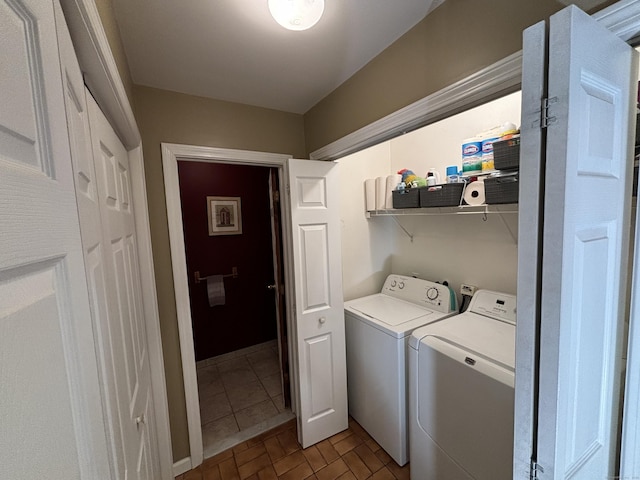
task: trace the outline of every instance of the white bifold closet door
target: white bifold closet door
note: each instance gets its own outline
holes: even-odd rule
[[[103,417],[99,371],[85,273],[74,182],[68,137],[56,29],[56,15],[52,0],[0,0],[0,29],[2,40],[0,59],[0,198],[0,479],[110,479],[111,475],[106,445],[108,435]]]
[[[334,162],[289,159],[287,163],[291,208],[291,224],[295,286],[293,342],[294,348],[294,370],[297,374],[294,379],[297,389],[298,436],[301,444],[305,448],[346,429],[348,424],[346,372],[346,351],[342,284],[338,164]]]
[[[159,464],[151,388],[149,357],[147,347],[131,190],[128,153],[90,93],[86,90],[69,35],[66,28],[58,28],[62,72],[74,174],[87,279],[99,361],[99,376],[104,407],[104,419],[109,431],[107,446],[114,479],[159,479]]]
[[[547,37],[544,22],[525,32],[523,100],[521,200],[526,205],[525,192],[541,201],[532,216],[522,215],[520,239],[539,231],[542,236],[520,246],[516,388],[517,403],[514,478],[529,478],[528,460],[532,461],[538,479],[574,478],[579,479],[612,478],[617,474],[623,328],[625,311],[631,200],[631,181],[637,76],[637,54],[632,48],[576,7],[569,7],[551,17]],[[544,69],[548,41],[548,80],[533,67]]]

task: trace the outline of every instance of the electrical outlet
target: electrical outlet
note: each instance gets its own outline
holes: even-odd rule
[[[460,288],[460,292],[462,295],[473,296],[477,289],[477,287],[475,286],[465,284],[461,284]]]

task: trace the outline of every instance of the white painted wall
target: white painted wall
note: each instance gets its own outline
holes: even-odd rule
[[[464,139],[509,120],[519,125],[521,93],[517,92],[347,157],[340,159],[342,240],[343,256],[343,288],[345,301],[378,292],[389,273],[416,274],[422,278],[439,281],[447,280],[457,293],[461,282],[480,287],[515,294],[517,266],[517,214],[491,215],[484,222],[481,215],[425,216],[395,217],[414,237],[413,243],[390,217],[365,218],[364,180],[394,173],[403,168],[409,168],[419,175],[424,175],[429,168],[434,167],[444,176],[447,165],[461,165],[461,144]]]
[[[367,219],[365,215],[364,179],[390,175],[391,170],[390,143],[386,142],[338,160],[341,180],[341,207],[343,278],[344,299],[349,300],[379,292],[387,276],[391,273],[391,259],[394,251],[392,229],[397,227],[391,218],[377,218]]]
[[[479,287],[516,294],[517,258],[517,214],[488,215],[487,221],[483,221],[481,215],[427,216],[400,217],[399,222],[414,235],[413,243],[398,227],[393,231],[395,251],[392,257],[391,268],[394,273],[406,274],[417,273],[422,278],[437,281],[447,280],[458,294],[460,283],[468,283]],[[438,170],[444,180],[447,165],[461,166],[461,143],[465,139],[509,120],[519,126],[521,94],[517,92],[394,139],[390,141],[392,171],[410,167],[417,175],[424,175],[431,166]]]
[[[517,92],[427,126],[391,140],[391,167],[394,172],[404,168],[412,169],[417,175],[424,176],[430,167],[434,167],[438,170],[443,180],[448,165],[456,165],[461,169],[461,147],[463,140],[508,121],[520,126],[520,112],[521,92]]]
[[[509,225],[512,232],[517,233],[517,214],[504,214],[501,219],[499,215],[489,215],[486,222],[482,220],[482,215],[458,215],[430,217],[404,217],[399,220],[404,227],[414,235],[413,243],[400,229],[393,230],[395,250],[392,257],[391,268],[394,273],[407,274],[417,273],[419,277],[434,281],[447,280],[457,294],[460,284],[464,283],[512,294],[516,294],[517,256],[517,245],[505,223]]]

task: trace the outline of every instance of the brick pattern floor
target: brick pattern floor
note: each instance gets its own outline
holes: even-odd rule
[[[286,423],[204,461],[202,465],[197,468],[177,477],[177,480],[313,480],[409,480],[409,466],[399,467],[391,458],[367,433],[361,426],[351,419],[347,430],[308,448],[303,450],[297,440],[295,419]]]

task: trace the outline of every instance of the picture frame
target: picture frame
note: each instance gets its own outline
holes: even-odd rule
[[[209,236],[226,235],[235,235],[242,234],[241,197],[207,196],[207,202],[208,224]]]

